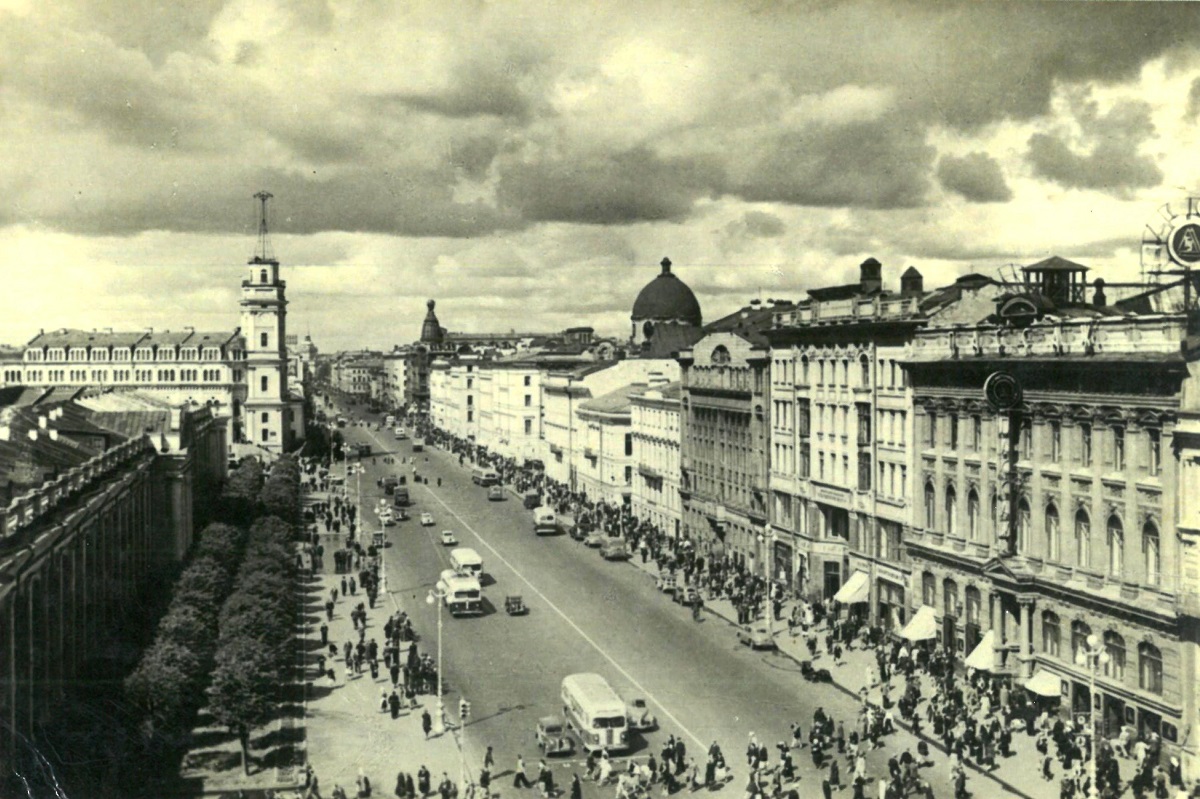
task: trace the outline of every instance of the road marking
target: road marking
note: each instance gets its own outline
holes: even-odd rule
[[[606,651],[600,646],[556,605],[552,602],[528,579],[518,570],[431,489],[429,494],[468,530],[485,547],[501,562],[507,567],[603,657],[640,692],[657,705],[663,713],[699,747],[703,747],[704,743],[694,734],[659,700],[639,682]]]

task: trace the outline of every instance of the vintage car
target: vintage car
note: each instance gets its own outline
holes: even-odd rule
[[[698,590],[691,586],[678,587],[674,593],[673,601],[679,604],[689,607],[693,606],[699,598]]]
[[[632,554],[625,539],[608,537],[604,540],[601,546],[601,554],[604,559],[609,560],[627,560],[631,558]]]
[[[445,546],[453,546],[458,544],[458,541],[451,530],[443,530],[440,535],[441,543]]]
[[[505,492],[502,486],[490,486],[488,493],[488,501],[503,501],[505,498]]]
[[[604,543],[607,537],[601,530],[593,530],[587,534],[583,541],[585,545],[590,548],[600,548]]]
[[[570,754],[574,751],[574,740],[568,735],[562,718],[555,716],[549,716],[539,719],[535,733],[538,747],[545,755]]]
[[[637,697],[629,701],[626,706],[628,729],[636,731],[649,731],[657,728],[657,717],[649,710],[645,698]]]
[[[656,580],[656,587],[661,591],[665,593],[675,592],[677,587],[675,575],[668,573],[661,573]]]
[[[425,512],[421,514],[420,520],[422,526],[433,526],[435,523],[432,513]]]
[[[523,504],[526,509],[535,509],[541,505],[541,500],[539,492],[535,491],[529,491],[524,494],[523,499]]]
[[[526,615],[529,611],[529,607],[524,603],[522,595],[508,595],[505,599],[505,610],[508,615]]]
[[[766,624],[762,622],[756,622],[739,628],[737,635],[739,642],[748,646],[752,649],[764,649],[775,648],[776,644]]]

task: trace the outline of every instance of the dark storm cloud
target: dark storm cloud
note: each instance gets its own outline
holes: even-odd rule
[[[212,22],[225,5],[225,0],[187,0],[183,2],[165,2],[157,0],[56,0],[45,4],[51,17],[61,24],[79,30],[93,31],[106,37],[122,47],[141,51],[158,64],[172,52],[189,51],[204,46]]]
[[[771,238],[781,236],[786,230],[786,225],[777,215],[759,211],[749,211],[743,215],[742,221],[746,234],[754,238]]]
[[[400,92],[377,96],[376,101],[382,104],[398,104],[413,110],[453,118],[467,118],[479,116],[492,116],[520,120],[528,118],[532,110],[530,99],[517,87],[517,72],[500,65],[471,62],[459,66],[450,74],[448,86],[438,90],[419,92]]]
[[[982,152],[974,152],[960,158],[950,155],[941,156],[937,168],[937,178],[944,188],[959,194],[969,201],[980,203],[1008,201],[1012,198],[1012,194],[999,165],[992,157]]]
[[[681,220],[689,216],[696,200],[710,193],[719,175],[712,163],[702,159],[661,157],[647,148],[640,147],[605,156],[598,154],[573,158],[550,158],[529,162],[510,160],[500,166],[499,195],[503,203],[519,210],[526,219],[533,221],[563,221],[590,224],[619,224],[643,221]]]
[[[500,142],[495,138],[483,136],[472,136],[453,140],[450,147],[450,152],[447,160],[450,165],[463,171],[469,177],[477,181],[483,179],[492,163],[500,151],[501,147]]]
[[[1027,157],[1036,174],[1068,188],[1090,189],[1108,192],[1119,197],[1127,196],[1131,190],[1157,186],[1162,182],[1163,174],[1152,157],[1140,153],[1139,149],[1154,133],[1150,105],[1144,102],[1127,100],[1116,103],[1107,114],[1100,114],[1091,100],[1079,103],[1076,110],[1077,120],[1083,133],[1083,144],[1088,150],[1080,152],[1069,144],[1064,135],[1037,133],[1029,138]]]
[[[815,125],[805,131],[784,133],[763,143],[762,156],[749,170],[729,179],[725,186],[729,193],[751,202],[778,202],[792,205],[833,207],[848,206],[882,209],[915,207],[924,203],[929,186],[928,175],[936,150],[924,142],[924,133],[886,118],[880,121],[858,122],[841,125]]]

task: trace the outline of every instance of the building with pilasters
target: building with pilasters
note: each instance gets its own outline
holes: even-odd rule
[[[1185,431],[1197,408],[1195,317],[1183,303],[1161,302],[1166,289],[1108,306],[1101,281],[1089,301],[1082,279],[1087,268],[1056,257],[1024,269],[1025,286],[996,295],[982,287],[930,317],[926,328],[915,334],[907,361],[916,419],[910,456],[912,524],[905,541],[914,574],[910,608],[933,619],[933,635],[975,668],[1015,682],[1077,714],[1095,710],[1106,737],[1114,737],[1124,725],[1162,737],[1165,753],[1179,756],[1193,776],[1197,767],[1197,544],[1195,503],[1180,475],[1196,468],[1195,437]],[[1088,661],[1080,658],[1091,635],[1104,652],[1092,692]]]
[[[648,521],[669,536],[678,536],[681,528],[681,503],[679,494],[680,446],[680,404],[681,390],[679,382],[669,382],[661,375],[653,373],[646,388],[630,395],[631,428],[634,454],[634,467],[631,509],[636,519]]]

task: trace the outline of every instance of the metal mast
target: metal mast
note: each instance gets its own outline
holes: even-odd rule
[[[268,200],[274,196],[267,191],[263,190],[253,196],[260,201],[259,225],[256,251],[251,263],[258,264],[278,265],[278,261],[274,257],[269,238],[268,227],[268,215],[267,208]]]

